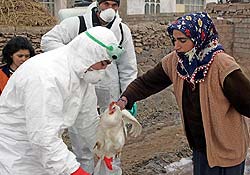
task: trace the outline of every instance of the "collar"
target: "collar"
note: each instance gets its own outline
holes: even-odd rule
[[[14,72],[15,71],[11,69],[9,65],[5,65],[1,68],[2,70],[6,75],[9,79],[10,77]]]
[[[186,55],[182,54],[181,55],[177,53],[178,60],[177,67],[177,72],[180,77],[185,80],[186,80],[191,83],[195,88],[195,84],[199,83],[203,81],[207,75],[208,72],[211,65],[214,60],[215,55],[219,53],[224,51],[222,47],[218,42],[217,40],[213,40],[212,42],[208,44],[208,46],[197,55],[196,54],[191,58],[193,59],[188,58]]]

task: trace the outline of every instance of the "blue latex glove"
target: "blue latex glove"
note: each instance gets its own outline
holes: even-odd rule
[[[128,111],[132,114],[130,115],[133,115],[135,118],[137,114],[137,103],[135,101],[134,103],[131,110]]]

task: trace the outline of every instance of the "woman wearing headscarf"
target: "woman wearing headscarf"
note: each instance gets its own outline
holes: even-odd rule
[[[118,43],[112,31],[103,27],[94,27],[83,33],[78,36],[68,44],[58,49],[37,55],[28,60],[19,67],[10,78],[0,98],[0,175],[7,175],[88,175],[92,169],[85,169],[80,167],[80,163],[76,160],[76,156],[68,149],[66,144],[62,141],[62,134],[65,129],[74,125],[82,139],[88,140],[87,148],[92,150],[96,141],[95,133],[98,122],[97,101],[95,93],[94,84],[101,80],[104,74],[104,70],[111,61],[119,56]]]
[[[4,47],[2,53],[3,57],[2,62],[6,64],[0,69],[0,96],[3,90],[3,89],[7,83],[7,82],[10,77],[18,67],[28,59],[33,56],[35,55],[35,53],[34,48],[33,48],[31,43],[29,42],[27,38],[21,36],[17,36],[10,39]]]
[[[245,160],[248,148],[249,136],[246,122],[243,116],[250,117],[250,82],[243,73],[234,58],[225,53],[223,48],[218,39],[218,34],[214,25],[208,14],[203,12],[185,15],[179,18],[167,27],[167,31],[174,45],[174,51],[164,57],[160,63],[143,75],[139,77],[130,84],[118,101],[118,105],[122,108],[130,109],[132,104],[136,101],[146,98],[158,92],[173,84],[174,94],[181,114],[185,132],[190,146],[193,151],[193,166],[194,175],[244,175]]]

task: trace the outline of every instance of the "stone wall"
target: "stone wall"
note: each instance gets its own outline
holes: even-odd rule
[[[148,51],[152,49],[167,49],[172,47],[171,43],[170,43],[169,39],[166,34],[166,28],[167,26],[168,25],[151,22],[149,23],[145,23],[138,25],[129,25],[130,28],[132,32],[132,35],[136,52],[139,53],[141,53],[144,49],[144,51]]]
[[[250,65],[249,61],[250,49],[250,3],[216,4],[212,3],[207,5],[206,11],[214,18],[219,19],[216,21],[223,21],[222,23],[220,22],[217,26],[223,41],[222,43],[227,47],[230,54],[233,55],[240,65],[242,65],[244,71],[250,76]]]
[[[33,46],[35,49],[36,53],[41,53],[40,44],[41,36],[48,31],[52,27],[18,27],[4,26],[0,26],[0,61],[2,58],[2,50],[5,44],[13,37],[18,35],[26,37],[31,41]]]
[[[178,17],[183,15],[183,13],[160,13],[162,14],[146,15],[129,15],[124,18],[124,22],[125,21],[130,24],[134,24],[152,22],[162,23],[167,24],[175,19],[179,18]]]
[[[132,36],[134,40],[135,50],[139,55],[143,50],[148,51],[152,49],[167,49],[169,52],[172,48],[172,44],[169,42],[169,38],[166,35],[167,24],[163,23],[154,22],[135,24],[128,24],[132,32]],[[219,32],[221,42],[228,53],[235,56],[240,57],[247,57],[250,51],[249,52],[250,45],[249,41],[250,33],[249,20],[244,23],[234,24],[233,22],[226,20],[214,20],[214,21]],[[52,27],[24,27],[20,28],[10,27],[6,27],[2,26],[0,29],[0,58],[1,56],[1,52],[3,47],[10,38],[16,35],[20,35],[28,37],[31,41],[37,53],[41,53],[40,44],[40,39],[43,34]]]
[[[246,72],[250,75],[250,66],[245,63],[249,62],[248,57],[250,54],[250,19],[248,14],[244,16],[242,11],[241,18],[231,17],[233,18],[227,17],[223,18],[219,16],[218,7],[216,6],[217,11],[213,10],[211,12],[211,16],[213,16],[215,24],[220,36],[220,41],[223,45],[227,53],[235,57],[237,61],[241,64]],[[135,24],[135,22],[128,23],[129,26],[132,32],[132,36],[134,40],[135,49],[137,54],[140,59],[147,57],[147,56],[153,59],[153,57],[157,57],[157,59],[163,55],[171,51],[172,45],[166,35],[166,30],[168,22],[173,20],[177,18],[177,14],[173,14],[166,20],[158,20],[151,22],[143,23],[139,23]],[[2,26],[0,29],[0,60],[1,58],[1,52],[3,47],[9,39],[15,35],[22,35],[28,37],[32,42],[36,50],[36,54],[41,52],[40,45],[40,39],[43,34],[52,27],[24,27],[20,28],[10,27],[6,27]],[[224,9],[224,5],[222,8]]]
[[[210,3],[206,5],[206,10],[211,16],[216,17],[221,17],[230,19],[234,19],[235,22],[241,20],[241,18],[249,18],[250,16],[250,3],[228,3],[220,4]]]

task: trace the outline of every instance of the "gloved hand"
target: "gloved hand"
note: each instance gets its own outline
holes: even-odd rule
[[[128,111],[132,114],[130,115],[133,115],[135,118],[137,114],[137,103],[135,101],[134,103],[131,110]]]
[[[80,167],[75,171],[75,172],[70,175],[91,175],[85,171]]]

